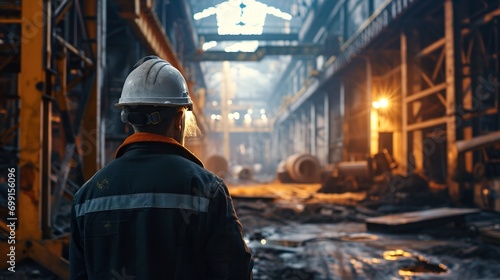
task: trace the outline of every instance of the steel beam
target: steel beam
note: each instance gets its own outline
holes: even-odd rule
[[[213,41],[246,41],[250,40],[265,41],[298,41],[298,34],[268,33],[261,34],[259,35],[255,34],[245,35],[222,35],[214,33],[207,33],[203,34],[198,34],[199,38],[202,38],[204,42]]]
[[[54,22],[56,25],[63,19],[67,12],[71,7],[73,3],[73,0],[63,0],[63,2],[58,5],[54,12],[53,17],[55,18]]]
[[[397,65],[399,66],[396,66],[390,70],[384,73],[383,75],[375,76],[372,77],[373,80],[384,80],[389,78],[392,76],[399,74],[401,74],[401,65]]]
[[[211,51],[196,53],[186,59],[193,61],[260,61],[267,55],[292,55],[295,57],[313,57],[322,54],[325,46],[313,44],[303,44],[305,45],[289,46],[261,46],[254,52],[233,52],[215,51]]]
[[[423,49],[419,52],[417,53],[417,57],[421,57],[429,55],[429,54],[445,45],[445,38],[441,38],[436,41]]]
[[[273,130],[271,126],[260,127],[256,126],[247,126],[249,127],[241,126],[232,126],[227,128],[228,135],[234,133],[264,133],[273,132]],[[211,130],[211,132],[218,133],[224,133],[225,131],[226,130],[222,127],[218,126]]]
[[[416,93],[410,95],[406,97],[406,101],[407,103],[415,101],[423,98],[436,93],[442,90],[443,90],[447,89],[447,85],[446,83],[442,83],[435,86]]]
[[[85,53],[81,52],[78,48],[72,45],[65,40],[60,36],[59,35],[55,35],[55,38],[57,41],[59,43],[67,49],[71,51],[73,54],[77,56],[81,59],[89,66],[93,66],[95,64],[94,63],[89,57],[85,56]]]
[[[13,19],[7,18],[9,19],[5,18],[1,18],[3,19],[0,19],[0,24],[21,24],[22,22],[22,20],[17,18],[11,18]]]
[[[432,80],[436,80],[437,77],[444,61],[445,57],[445,49],[443,48],[440,54],[437,62],[436,63],[435,68],[432,75]]]
[[[447,117],[441,117],[443,118],[438,118],[432,119],[425,121],[419,122],[412,124],[407,124],[406,128],[407,132],[418,130],[421,130],[425,128],[428,128],[443,124],[446,124],[448,119]]]
[[[500,16],[500,8],[497,8],[493,10],[484,15],[483,15],[478,19],[471,22],[469,22],[468,26],[471,28],[475,28],[489,22],[495,18]]]

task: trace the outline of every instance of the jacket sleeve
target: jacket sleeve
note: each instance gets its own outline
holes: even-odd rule
[[[73,204],[71,212],[71,218],[70,225],[71,229],[69,249],[70,278],[73,280],[82,279],[87,279],[88,277],[85,264],[84,257],[83,240],[80,233],[76,217],[75,211],[75,207]]]
[[[243,230],[235,211],[232,200],[225,184],[220,182],[211,199],[209,207],[210,225],[210,230],[207,251],[209,265],[208,269],[209,275],[208,279],[242,279],[240,280],[252,279],[253,260],[249,249],[244,240]]]

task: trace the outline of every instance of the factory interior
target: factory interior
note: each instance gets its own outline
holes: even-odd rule
[[[120,109],[115,107],[128,74],[139,59],[152,54],[168,61],[186,77],[197,127],[187,134],[185,146],[226,183],[245,234],[245,240],[254,258],[253,279],[500,279],[500,1],[493,0],[27,0],[0,0],[0,279],[69,279],[68,250],[72,196],[92,175],[113,160],[118,146],[135,131],[121,120]],[[15,176],[15,230],[12,226],[8,190],[11,176]],[[12,256],[10,238],[15,234],[15,274],[9,269]],[[117,274],[114,279],[132,279]]]

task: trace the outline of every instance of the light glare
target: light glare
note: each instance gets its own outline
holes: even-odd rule
[[[388,100],[384,98],[383,98],[378,102],[380,103],[380,107],[383,108],[387,108],[389,104]]]
[[[204,43],[202,47],[203,51],[205,51],[216,46],[217,46],[217,42],[215,41],[212,41]]]

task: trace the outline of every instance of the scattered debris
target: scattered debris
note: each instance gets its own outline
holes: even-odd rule
[[[315,156],[307,154],[294,154],[279,163],[277,169],[277,176],[279,180],[283,183],[314,183],[319,182],[320,178],[321,169],[319,160]]]
[[[237,212],[246,234],[246,240],[255,259],[254,279],[403,279],[428,279],[437,277],[441,279],[500,279],[500,272],[496,267],[500,266],[500,247],[483,241],[482,235],[491,224],[500,224],[500,213],[483,212],[478,209],[459,209],[452,221],[460,221],[460,215],[464,224],[460,227],[440,221],[443,226],[423,227],[417,223],[415,229],[403,234],[392,234],[377,232],[367,232],[366,220],[386,215],[426,210],[432,213],[442,208],[453,213],[449,200],[444,199],[439,191],[423,188],[418,192],[412,192],[420,188],[401,185],[397,192],[378,193],[365,191],[340,193],[318,193],[321,184],[282,184],[274,182],[271,183],[229,187]],[[266,199],[266,195],[273,196],[273,199]],[[415,177],[413,180],[418,182],[420,178]]]

